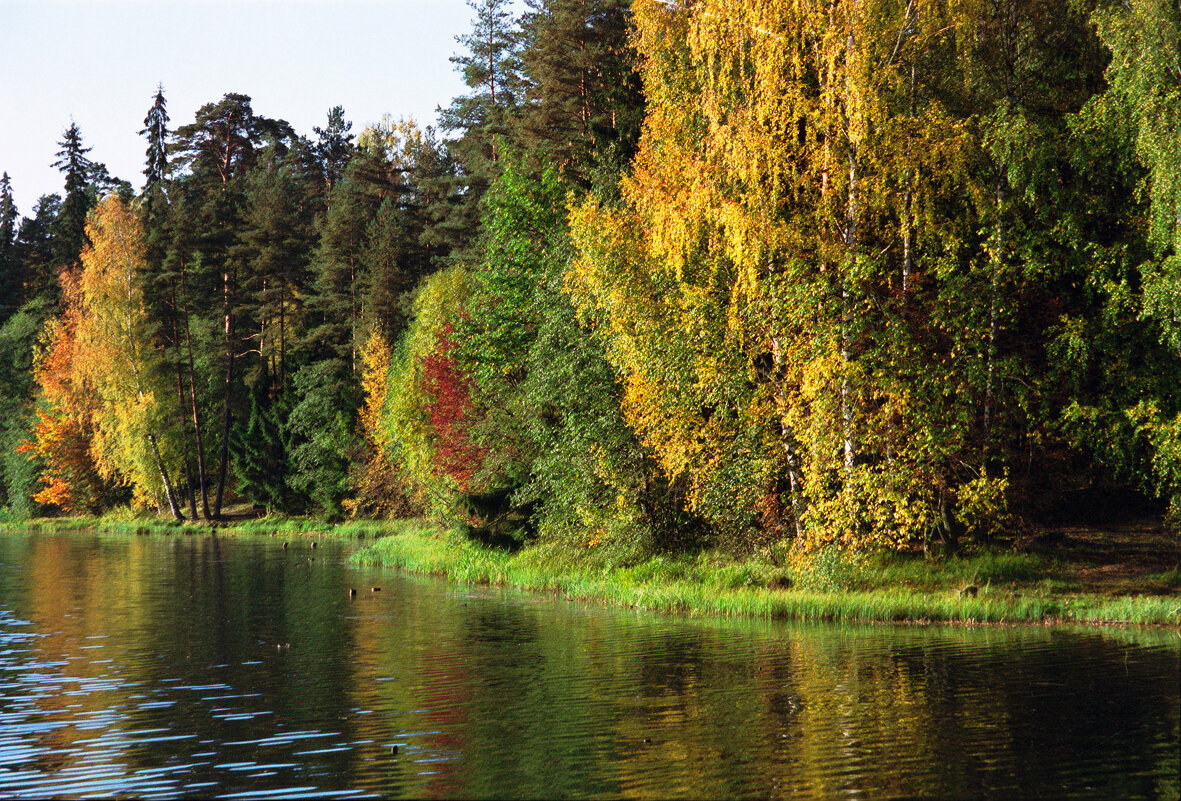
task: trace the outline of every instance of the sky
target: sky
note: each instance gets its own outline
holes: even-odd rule
[[[0,171],[9,173],[19,213],[28,217],[38,196],[63,190],[63,177],[51,165],[71,119],[78,125],[91,159],[106,164],[111,174],[142,187],[146,142],[139,134],[159,83],[163,84],[172,129],[193,121],[196,109],[231,92],[248,94],[256,114],[288,120],[298,133],[313,137],[313,126],[324,126],[329,108],[342,105],[355,133],[388,114],[434,124],[435,110],[466,90],[449,60],[461,47],[454,38],[471,30],[472,9],[459,0],[76,0],[0,0]]]

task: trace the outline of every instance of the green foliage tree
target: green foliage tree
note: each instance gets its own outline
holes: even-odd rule
[[[33,373],[35,348],[48,314],[45,301],[35,301],[21,307],[0,326],[0,435],[0,507],[5,507],[12,518],[27,519],[37,511],[38,505],[33,501],[39,472],[35,462],[16,450],[21,441],[28,439],[34,423],[32,398],[34,389]]]
[[[1145,235],[1148,250],[1131,275],[1107,288],[1106,320],[1117,319],[1124,329],[1132,327],[1126,316],[1137,310],[1139,319],[1151,325],[1163,354],[1153,352],[1152,346],[1138,342],[1139,370],[1122,369],[1123,380],[1134,379],[1139,398],[1126,391],[1117,393],[1125,408],[1103,414],[1099,406],[1073,406],[1071,422],[1085,421],[1102,432],[1100,454],[1120,453],[1124,472],[1169,499],[1171,525],[1181,527],[1181,408],[1175,388],[1181,357],[1181,147],[1181,9],[1168,0],[1136,0],[1127,4],[1103,3],[1095,13],[1100,37],[1113,55],[1105,73],[1110,89],[1092,103],[1087,123],[1113,140],[1126,142],[1125,162],[1130,150],[1144,173],[1140,188],[1147,201]]]
[[[464,319],[458,324],[460,361],[470,366],[479,386],[474,401],[487,412],[477,436],[498,458],[499,471],[513,487],[507,519],[517,516],[541,537],[588,546],[616,546],[634,553],[686,544],[695,532],[692,521],[681,513],[683,500],[660,476],[621,414],[619,387],[600,338],[580,325],[563,285],[572,252],[565,213],[566,191],[552,168],[535,180],[509,166],[487,195],[482,260],[474,272],[474,285]]]

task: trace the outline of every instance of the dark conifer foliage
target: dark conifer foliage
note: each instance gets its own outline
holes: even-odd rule
[[[312,148],[323,177],[325,191],[330,192],[343,175],[354,152],[354,136],[351,132],[353,122],[345,120],[343,106],[334,106],[328,113],[327,123],[324,128],[312,127],[318,138]]]
[[[162,84],[157,89],[153,104],[144,120],[144,127],[139,133],[147,139],[144,170],[145,180],[143,194],[150,204],[157,191],[168,177],[168,160],[167,145],[169,116],[167,112],[167,105]]]
[[[0,177],[0,328],[20,305],[23,292],[23,272],[17,256],[16,244],[18,213],[13,196],[11,182],[8,173],[4,172]]]
[[[39,299],[49,303],[55,302],[58,294],[57,277],[59,266],[54,245],[54,223],[59,215],[62,203],[61,197],[55,194],[41,196],[33,208],[33,215],[22,219],[16,242],[16,257],[23,287],[22,302]]]
[[[231,436],[231,450],[234,456],[234,475],[237,481],[237,490],[246,501],[271,511],[290,511],[290,492],[286,484],[289,466],[283,425],[286,416],[283,399],[269,397],[266,388],[259,384],[251,394],[249,411],[244,423],[235,428]]]
[[[86,155],[91,149],[83,146],[81,133],[76,123],[71,122],[59,143],[58,160],[52,164],[63,174],[65,181],[65,194],[59,211],[53,221],[53,254],[62,265],[75,262],[87,242],[85,231],[86,217],[95,200],[91,187],[93,162]]]
[[[587,187],[603,169],[618,174],[632,158],[639,136],[644,104],[629,37],[630,2],[626,0],[530,0],[522,21],[521,63],[525,86],[520,123],[515,129],[514,143],[520,154],[556,169],[561,175]]]

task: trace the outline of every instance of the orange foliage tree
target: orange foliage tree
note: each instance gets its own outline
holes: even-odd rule
[[[32,497],[35,501],[67,512],[99,510],[110,496],[111,487],[99,474],[91,451],[100,399],[92,384],[80,379],[73,368],[78,345],[77,331],[83,312],[79,274],[65,269],[60,273],[64,312],[47,322],[45,334],[46,348],[37,356],[33,375],[39,390],[39,401],[35,411],[37,419],[28,437],[16,449],[31,459],[40,459],[44,465],[40,478],[43,487]]]

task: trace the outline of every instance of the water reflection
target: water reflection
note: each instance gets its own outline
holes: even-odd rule
[[[1181,641],[1175,632],[791,626],[764,622],[681,620],[351,568],[338,546],[280,548],[279,542],[214,537],[0,536],[0,794],[13,797],[108,795],[184,796],[605,797],[859,796],[990,797],[1032,796],[1178,797]]]

